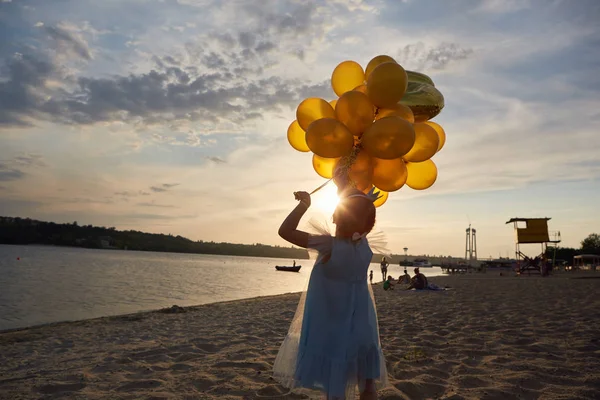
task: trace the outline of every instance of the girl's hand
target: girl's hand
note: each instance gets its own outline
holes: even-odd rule
[[[311,203],[311,198],[309,193],[302,191],[298,191],[300,192],[294,192],[295,199],[299,201],[308,207],[310,207]]]

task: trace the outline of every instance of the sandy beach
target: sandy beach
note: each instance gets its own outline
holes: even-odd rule
[[[510,277],[489,273],[432,278],[433,283],[453,288],[444,292],[383,291],[380,284],[374,287],[379,316],[381,335],[391,386],[379,392],[381,399],[600,399],[600,296],[600,275],[565,274],[548,277]],[[271,379],[272,364],[299,300],[298,293],[231,302],[48,325],[0,334],[0,399],[314,399],[315,393],[301,390],[291,393]]]

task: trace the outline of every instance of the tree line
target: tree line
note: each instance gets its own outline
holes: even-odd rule
[[[305,249],[299,248],[264,245],[259,243],[250,245],[246,244],[222,243],[202,241],[194,241],[178,235],[148,233],[132,230],[120,231],[113,227],[108,228],[89,225],[80,226],[77,222],[63,224],[36,220],[27,218],[0,217],[0,244],[14,244],[18,245],[37,244],[79,247],[164,252],[208,254],[298,259],[308,259],[308,253]]]
[[[600,235],[596,233],[592,233],[581,242],[579,250],[575,248],[561,247],[556,247],[556,260],[564,260],[568,264],[572,264],[574,256],[582,254],[593,254],[600,255]],[[549,259],[553,257],[555,251],[554,247],[548,247],[546,250],[546,255]]]

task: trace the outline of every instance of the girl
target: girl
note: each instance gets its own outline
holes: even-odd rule
[[[328,399],[354,398],[355,386],[359,386],[362,399],[377,399],[376,389],[387,384],[387,373],[379,339],[377,317],[372,293],[367,281],[367,273],[373,254],[365,237],[373,228],[375,221],[375,209],[373,202],[377,196],[370,192],[368,196],[356,189],[344,193],[333,215],[333,221],[336,226],[335,237],[328,235],[310,235],[297,229],[300,220],[311,204],[310,194],[297,191],[296,198],[300,202],[284,221],[279,230],[279,236],[298,246],[318,250],[318,256],[310,277],[308,289],[302,296],[295,316],[277,356],[274,366],[274,378],[288,388],[301,387],[322,390]]]

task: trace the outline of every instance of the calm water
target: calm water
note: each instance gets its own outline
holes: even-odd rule
[[[291,260],[266,258],[124,251],[97,250],[57,247],[0,245],[0,330],[9,329],[60,321],[82,319],[156,309],[174,305],[185,306],[300,291],[304,290],[314,261],[297,259],[302,266],[300,273],[280,272],[275,270],[274,265],[291,265]],[[428,276],[442,275],[440,268],[429,268],[422,271]],[[378,263],[371,266],[374,273],[374,281],[381,281],[381,275]],[[387,269],[392,276],[398,277],[403,270],[398,266],[391,266]]]

